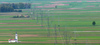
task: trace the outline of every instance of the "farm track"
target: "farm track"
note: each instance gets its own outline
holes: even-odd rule
[[[100,31],[71,31],[74,32],[100,32]]]
[[[40,25],[0,25],[1,26],[42,26]]]
[[[48,29],[46,28],[0,28],[1,29]],[[51,29],[55,29],[53,28],[48,28]]]
[[[14,12],[10,12],[6,13],[0,13],[0,16],[12,16],[16,15],[23,14],[23,13]],[[28,14],[26,13],[24,13],[24,14]]]
[[[28,34],[24,35],[26,34],[22,35],[19,35],[19,37],[49,37],[46,35],[42,36],[40,35],[34,34],[36,35]],[[13,36],[15,35],[9,34],[10,35],[7,34],[5,35],[0,35],[1,36]],[[56,36],[49,36],[53,38],[54,37]],[[62,36],[58,36],[56,37],[60,37]]]
[[[7,43],[9,41],[0,41],[0,43]]]

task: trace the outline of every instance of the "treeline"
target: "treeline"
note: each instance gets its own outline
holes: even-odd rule
[[[0,4],[0,12],[22,12],[22,10],[13,10],[16,9],[30,9],[31,8],[31,4],[29,3],[6,3],[4,4]]]
[[[14,8],[15,9],[27,9],[31,8],[31,4],[29,3],[3,3],[5,4],[0,4],[4,6],[9,6]]]
[[[14,8],[10,6],[5,6],[1,5],[3,6],[0,5],[0,12],[13,12],[14,10]]]

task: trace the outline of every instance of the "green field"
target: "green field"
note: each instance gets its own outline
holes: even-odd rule
[[[67,6],[61,6],[61,5],[56,8],[52,7],[53,8],[36,8],[34,9],[33,7],[36,6],[45,6],[47,4],[56,4],[54,3],[50,3],[52,2],[56,2],[51,0],[52,1],[36,1],[31,3],[40,3],[42,4],[33,4],[32,6],[32,9],[35,11],[31,11],[35,13],[31,14],[30,15],[31,9],[23,9],[22,8],[23,12],[0,12],[0,45],[95,45],[100,45],[100,14],[99,16],[100,12],[100,8],[99,4],[100,4],[99,2],[71,2],[65,3],[67,2],[61,2],[61,4],[70,4]],[[8,43],[8,39],[12,39],[16,38],[14,36],[16,32],[18,33],[19,41],[22,41],[19,43]],[[28,18],[13,18],[11,17],[18,15],[22,15],[20,14],[25,15],[29,15],[32,17]],[[14,1],[8,0],[6,1],[0,0],[2,2],[11,2],[9,3],[16,2],[27,2],[27,0],[22,1],[24,0],[19,1],[13,0]],[[92,24],[93,21],[97,22],[96,23],[96,24],[94,27]],[[57,40],[57,44],[56,44],[56,40]],[[86,6],[91,6],[89,7]],[[55,32],[56,29],[56,34]],[[49,23],[49,27],[48,25]],[[94,7],[91,7],[92,6]]]

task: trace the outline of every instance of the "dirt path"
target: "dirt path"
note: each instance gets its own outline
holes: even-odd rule
[[[46,28],[0,28],[1,29],[48,29]],[[55,29],[53,28],[48,28],[51,29]]]
[[[100,32],[100,31],[72,31],[75,32]]]
[[[0,43],[7,43],[9,41],[0,41]]]
[[[18,35],[21,37],[38,37],[38,35]]]

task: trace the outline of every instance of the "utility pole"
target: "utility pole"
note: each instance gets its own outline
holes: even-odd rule
[[[48,30],[48,37],[50,37],[50,28],[49,30],[50,26],[50,19],[49,21],[50,17],[49,19],[49,13],[47,13],[47,18]],[[49,12],[49,10],[46,11]]]
[[[37,18],[37,24],[38,22],[38,14],[36,14]]]
[[[66,25],[65,27],[64,35],[65,39],[65,45],[68,45],[68,34],[66,29]]]
[[[86,41],[86,45],[88,45],[88,38]]]
[[[75,40],[75,45],[77,45],[76,40],[77,42],[76,36],[76,32],[74,32],[75,36],[74,42]]]
[[[49,31],[50,26],[49,21],[49,17],[47,18],[48,22],[48,36],[50,36],[50,29]]]
[[[66,41],[66,45],[68,44],[68,42],[67,39],[68,41],[67,36],[67,32],[65,32]]]
[[[55,45],[57,45],[57,36],[56,25],[55,26]]]
[[[41,14],[41,27],[43,27],[43,12],[44,11],[40,10],[41,11],[40,16]]]
[[[31,7],[31,11],[33,11],[33,15],[32,18],[35,19],[37,19],[35,17],[36,13],[35,10],[36,12],[35,4],[33,8],[33,10]],[[31,2],[31,4],[32,4],[32,3]]]
[[[29,0],[29,2],[31,5],[30,14],[31,12],[31,17],[33,18],[32,14],[33,15],[34,15],[34,11],[32,9],[32,2]],[[32,11],[33,11],[33,12],[32,13]]]
[[[65,41],[65,45],[67,45],[68,41],[67,43],[67,35],[65,30],[63,33]]]
[[[34,17],[35,13],[35,9],[33,9],[32,19],[35,19],[35,15]],[[32,9],[31,10],[32,12]]]
[[[62,38],[62,35],[60,31],[60,25],[58,25],[58,29],[59,33],[58,31],[59,35],[61,35],[62,39],[62,45],[66,45],[64,43],[64,35]],[[63,32],[63,34],[64,34],[64,33]]]
[[[60,25],[58,25],[59,29],[60,32]]]

